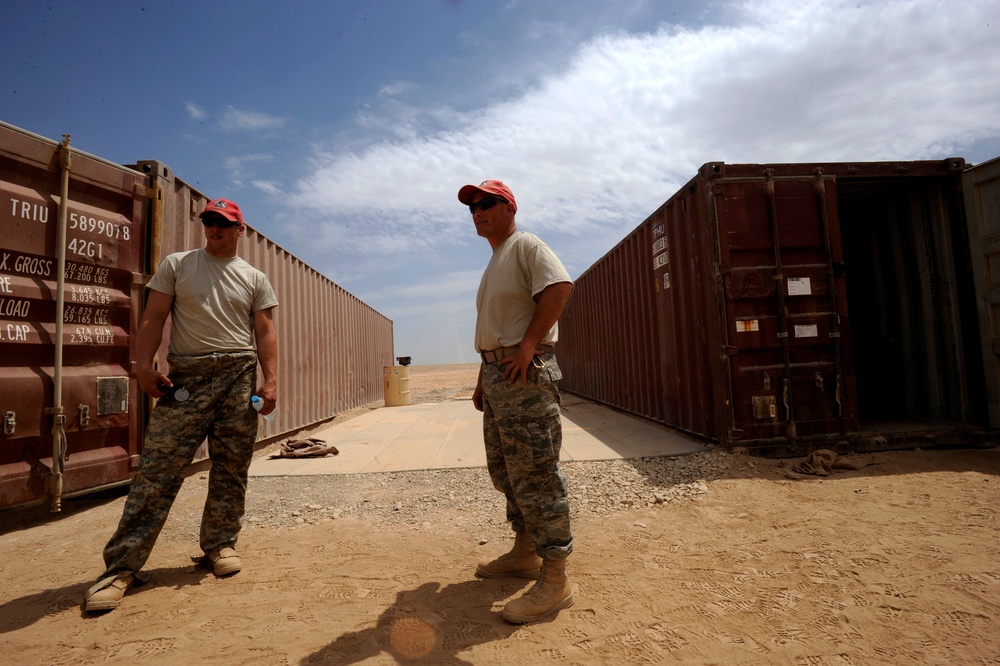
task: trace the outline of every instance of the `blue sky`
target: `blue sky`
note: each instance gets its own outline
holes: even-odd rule
[[[1000,155],[1000,0],[750,0],[636,0],[481,0],[275,1],[7,0],[0,15],[0,120],[55,140],[69,132],[73,147],[120,164],[157,159],[206,195],[238,200],[252,226],[394,321],[396,355],[411,355],[415,364],[475,362],[472,340],[477,283],[491,252],[455,196],[462,185],[496,177],[509,183],[519,201],[518,227],[544,237],[576,279],[709,161],[740,163],[935,159],[960,155],[975,164]]]

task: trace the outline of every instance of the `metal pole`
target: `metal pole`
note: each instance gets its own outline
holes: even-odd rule
[[[69,181],[71,166],[70,135],[66,133],[60,145],[60,155],[61,181],[57,236],[57,279],[55,325],[55,342],[53,380],[53,398],[52,407],[46,411],[53,415],[52,437],[52,462],[51,473],[46,481],[47,491],[50,497],[50,507],[52,512],[61,512],[61,504],[67,442],[65,430],[65,415],[62,404],[62,393],[65,277],[66,245],[68,211]]]

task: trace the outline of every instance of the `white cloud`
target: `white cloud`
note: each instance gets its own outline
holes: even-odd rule
[[[379,90],[379,96],[394,97],[414,88],[412,83],[404,81],[396,81],[382,86]]]
[[[280,128],[285,124],[285,120],[280,118],[257,112],[239,109],[228,105],[219,122],[220,127],[224,132],[257,131]]]
[[[608,33],[584,43],[560,71],[541,61],[531,87],[472,111],[417,106],[386,85],[380,106],[357,117],[360,136],[377,131],[378,141],[360,147],[329,146],[316,150],[309,173],[289,188],[289,200],[297,215],[291,228],[308,229],[310,249],[323,254],[337,280],[397,321],[397,332],[424,357],[444,354],[435,338],[446,333],[465,348],[471,335],[474,292],[462,293],[478,282],[480,245],[455,194],[461,185],[489,178],[503,178],[518,196],[518,227],[537,232],[553,245],[574,277],[587,268],[680,188],[707,161],[755,163],[934,159],[957,155],[974,142],[1000,136],[1000,43],[997,33],[998,0],[947,2],[926,0],[751,0],[740,4],[713,4],[715,25],[680,27],[665,22],[645,33]],[[476,265],[471,274],[441,282],[427,266],[450,255],[456,274]]]
[[[233,184],[239,187],[243,186],[248,173],[255,164],[272,162],[275,158],[269,154],[256,153],[252,154],[236,156],[231,156],[224,159],[224,164],[228,177]]]
[[[1000,40],[988,23],[996,14],[997,2],[942,3],[934,1],[858,2],[760,0],[740,6],[727,27],[679,28],[669,25],[647,35],[606,35],[581,46],[569,68],[518,97],[461,116],[448,110],[454,129],[427,135],[416,113],[405,119],[406,139],[377,143],[357,152],[317,154],[317,168],[294,188],[296,203],[341,225],[353,220],[352,240],[360,247],[406,232],[411,235],[416,221],[427,231],[412,248],[443,241],[457,225],[455,193],[460,185],[487,177],[506,179],[518,197],[521,215],[535,230],[582,234],[610,225],[632,228],[707,161],[743,162],[908,159],[939,157],[968,141],[1000,132]]]
[[[194,120],[203,120],[206,116],[206,112],[199,106],[192,102],[185,102],[185,108],[190,118]]]
[[[281,184],[275,181],[259,180],[253,180],[251,183],[252,186],[270,196],[276,197],[283,194],[283,189]]]
[[[394,285],[379,291],[374,290],[367,293],[369,297],[382,299],[392,297],[413,303],[415,307],[425,307],[429,301],[447,301],[457,296],[462,296],[473,300],[478,289],[482,271],[478,269],[474,270],[448,272],[431,276],[425,280],[402,285]]]

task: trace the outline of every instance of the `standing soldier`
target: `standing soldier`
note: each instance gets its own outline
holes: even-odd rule
[[[258,428],[257,413],[251,406],[251,396],[259,396],[265,402],[260,414],[272,413],[276,405],[277,341],[271,313],[278,301],[265,275],[237,256],[237,242],[246,229],[239,205],[223,198],[210,201],[200,216],[206,238],[205,248],[168,255],[150,281],[148,300],[138,329],[136,373],[141,390],[159,400],[151,415],[138,472],[133,479],[120,523],[104,550],[106,571],[86,595],[85,607],[89,612],[117,609],[126,591],[138,580],[147,579],[140,571],[148,558],[183,481],[183,471],[206,436],[212,465],[199,538],[205,561],[218,577],[237,573],[242,565],[234,548],[242,525],[248,473]],[[172,322],[168,360],[171,375],[165,375],[152,365],[169,314]],[[263,383],[256,387],[258,361],[262,369]]]
[[[506,604],[501,615],[509,622],[524,623],[542,619],[574,604],[574,592],[564,569],[573,546],[566,480],[558,465],[561,443],[561,422],[557,382],[562,376],[552,348],[557,339],[557,322],[574,288],[568,273],[551,249],[538,237],[517,230],[515,220],[517,205],[512,191],[502,181],[490,180],[460,188],[457,199],[469,206],[478,235],[488,240],[494,253],[483,275],[477,297],[476,348],[483,359],[473,401],[482,413],[487,465],[494,487],[506,496],[507,518],[516,534],[513,549],[495,559],[477,564],[476,575],[490,578],[511,577],[538,578],[530,591]]]

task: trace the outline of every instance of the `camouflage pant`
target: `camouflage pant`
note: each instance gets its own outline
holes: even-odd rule
[[[178,401],[170,394],[159,400],[150,417],[138,471],[133,479],[119,526],[104,550],[105,576],[125,571],[138,571],[146,562],[184,479],[184,470],[206,437],[212,463],[201,525],[200,546],[206,552],[217,547],[235,545],[242,523],[248,474],[258,427],[257,414],[249,404],[256,380],[256,355],[252,352],[196,356],[169,356],[170,376],[175,388],[185,387],[190,395],[186,401]]]
[[[570,514],[565,477],[558,466],[561,444],[561,426],[558,389],[556,383],[562,376],[552,351],[538,357],[545,367],[530,367],[528,374],[528,385],[519,379],[513,386],[503,375],[503,365],[489,363],[483,367],[483,425],[488,470],[495,488],[506,496],[507,518],[514,530],[527,532],[540,556],[547,559],[563,559],[571,553],[573,538],[570,525]]]

